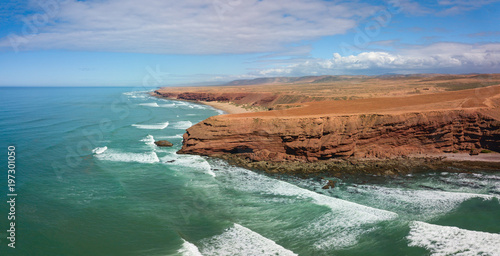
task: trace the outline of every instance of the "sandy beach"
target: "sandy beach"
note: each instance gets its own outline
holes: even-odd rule
[[[500,162],[500,154],[495,152],[491,152],[493,153],[482,153],[478,155],[470,155],[466,153],[454,153],[442,154],[441,156],[445,157],[444,161],[467,161],[488,162]]]
[[[199,101],[199,103],[200,103],[211,106],[215,108],[223,111],[228,114],[238,114],[245,113],[256,112],[253,110],[244,108],[230,103],[224,102],[218,102],[210,101],[212,102],[204,101]]]

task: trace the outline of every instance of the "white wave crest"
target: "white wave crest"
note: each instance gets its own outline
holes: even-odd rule
[[[140,140],[140,141],[145,142],[146,145],[154,145],[155,140],[153,136],[151,135],[147,135],[146,137]]]
[[[269,189],[272,194],[296,197],[300,199],[312,199],[315,204],[329,207],[331,211],[313,220],[305,227],[301,227],[292,231],[297,235],[306,238],[315,236],[319,233],[325,235],[314,242],[314,247],[319,250],[330,250],[334,248],[345,248],[356,244],[358,239],[362,234],[373,231],[374,228],[368,229],[364,226],[384,221],[392,220],[397,218],[398,214],[388,211],[374,208],[320,194],[282,181],[278,181]]]
[[[196,155],[181,155],[174,152],[174,153],[166,155],[166,156],[161,158],[161,162],[176,166],[189,167],[189,169],[197,169],[202,171],[207,174],[212,175],[210,176],[215,177],[216,175],[213,171],[210,165],[203,157]]]
[[[198,248],[194,244],[190,243],[183,239],[183,243],[181,248],[177,252],[184,256],[203,256],[200,252]]]
[[[475,173],[471,174],[463,173],[458,174],[451,174],[445,177],[440,178],[441,181],[445,181],[447,185],[453,186],[455,190],[456,189],[467,191],[474,191],[486,193],[491,192],[498,194],[500,194],[500,176],[492,174],[485,174]]]
[[[127,162],[148,163],[152,163],[161,162],[155,152],[143,153],[128,153],[120,152],[109,150],[107,150],[107,151],[101,154],[95,156],[99,159],[107,161],[122,162]]]
[[[172,104],[159,104],[159,107],[166,108],[175,108],[177,105],[174,103],[170,103]]]
[[[169,122],[167,120],[167,122],[155,124],[150,125],[140,124],[133,124],[131,125],[139,129],[144,129],[157,130],[161,130],[167,128],[169,126]]]
[[[276,197],[287,197],[292,200],[304,201],[328,207],[330,211],[310,221],[309,224],[292,229],[285,232],[287,236],[310,240],[318,250],[330,250],[334,248],[341,248],[351,246],[356,244],[358,239],[362,234],[373,231],[369,226],[374,227],[376,223],[392,220],[398,217],[396,213],[389,211],[374,208],[351,202],[317,193],[280,180],[273,179],[269,177],[238,167],[231,167],[226,165],[218,168],[217,176],[219,180],[229,182],[229,186],[248,193],[255,193],[261,195],[270,195]],[[319,238],[317,234],[323,234]]]
[[[142,106],[155,107],[161,107],[155,102],[151,103],[144,103],[138,104]]]
[[[293,252],[279,245],[275,242],[247,228],[235,223],[233,227],[228,229],[220,235],[212,237],[211,239],[204,241],[202,250],[203,255],[208,256],[214,255],[221,256],[254,255],[265,256],[270,255],[268,256],[274,255],[287,256],[298,255]]]
[[[183,138],[183,134],[175,134],[177,135],[167,136],[162,136],[156,137],[159,139],[172,139],[181,138],[181,139]]]
[[[465,201],[474,198],[480,198],[484,200],[489,200],[493,199],[493,196],[480,194],[456,192],[452,192],[429,190],[416,190],[375,186],[365,185],[359,185],[355,187],[351,187],[346,191],[353,193],[357,196],[362,195],[370,201],[375,202],[384,203],[384,208],[397,209],[408,214],[420,216],[418,218],[430,219],[434,217],[451,211]]]
[[[408,246],[421,247],[425,248],[430,251],[432,256],[442,256],[451,255],[458,256],[493,255],[500,255],[500,234],[466,230],[455,227],[443,226],[435,225],[417,221],[415,221],[410,224],[411,231],[407,237],[410,242]]]
[[[189,128],[193,125],[191,121],[179,121],[174,124],[173,124],[171,128],[176,129],[180,129],[184,130]]]
[[[131,92],[124,92],[123,95],[128,96],[130,98],[146,98],[148,97],[147,93],[149,92],[147,91],[135,91]]]
[[[101,154],[107,150],[108,149],[107,146],[103,146],[105,147],[98,147],[92,150],[92,153],[97,154],[95,155]]]
[[[196,104],[191,103],[187,103],[184,105],[191,109],[206,109],[210,107],[206,105]]]

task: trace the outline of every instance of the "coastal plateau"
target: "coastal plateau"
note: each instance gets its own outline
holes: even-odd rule
[[[361,93],[354,95],[353,89],[346,86],[346,94],[353,93],[346,100],[330,99],[339,95],[324,93],[322,97],[330,100],[311,101],[311,90],[285,105],[279,97],[288,97],[285,92],[257,91],[245,92],[250,86],[246,85],[239,90],[226,90],[216,97],[214,92],[186,90],[184,94],[177,91],[156,91],[158,95],[177,99],[230,102],[235,103],[239,100],[252,98],[252,105],[275,110],[225,115],[211,117],[189,128],[184,135],[183,148],[178,152],[224,158],[239,165],[271,172],[288,173],[313,173],[326,172],[334,174],[360,172],[385,175],[423,171],[439,168],[455,169],[500,170],[500,134],[500,85],[489,85],[500,82],[490,80],[488,84],[471,89],[453,90],[440,90],[436,83],[413,83],[422,93],[416,93],[402,85],[397,95],[369,97]],[[417,77],[418,81],[442,81],[433,77]],[[376,91],[368,83],[363,81],[370,90]],[[471,78],[456,76],[454,80]],[[288,84],[275,86],[292,86]]]

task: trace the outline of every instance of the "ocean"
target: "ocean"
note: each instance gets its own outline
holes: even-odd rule
[[[230,165],[222,160],[198,156],[175,154],[182,146],[182,135],[189,126],[222,112],[207,106],[193,103],[160,99],[148,96],[147,91],[130,88],[26,88],[4,87],[0,89],[0,172],[0,255],[151,255],[156,256],[179,255],[480,255],[500,255],[500,173],[455,173],[448,170],[437,170],[431,173],[394,177],[369,177],[333,178],[337,183],[334,189],[321,189],[327,182],[319,178],[301,178],[283,175],[273,176]],[[170,148],[156,147],[153,141],[167,139],[175,145]],[[9,168],[8,152],[15,152],[15,156]],[[15,169],[15,175],[8,176],[9,169]]]

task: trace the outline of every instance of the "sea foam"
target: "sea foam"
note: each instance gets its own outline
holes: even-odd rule
[[[141,141],[145,143],[147,145],[154,145],[155,140],[153,136],[151,135],[147,135],[146,137],[140,140]]]
[[[178,154],[174,152],[165,156],[161,158],[161,162],[164,163],[175,166],[186,167],[190,169],[200,170],[205,173],[213,177],[217,176],[213,171],[210,165],[203,157],[196,155],[190,155]]]
[[[371,202],[375,202],[384,208],[389,209],[396,209],[402,212],[405,216],[410,215],[417,216],[421,219],[429,219],[451,211],[465,201],[474,198],[479,198],[485,200],[491,200],[495,196],[481,194],[457,192],[453,192],[430,190],[419,190],[394,188],[366,185],[359,185],[355,187],[348,187],[346,191],[352,193],[355,197],[359,197],[360,195]]]
[[[107,151],[101,154],[95,156],[99,159],[107,161],[122,162],[127,162],[148,163],[153,163],[160,162],[159,158],[158,157],[155,152],[143,153],[130,153],[120,152],[112,150],[107,150]]]
[[[226,174],[235,182],[239,184],[238,189],[262,193],[267,193],[275,195],[295,197],[299,199],[312,199],[315,204],[326,206],[333,210],[339,210],[344,211],[348,210],[365,213],[381,220],[396,218],[398,215],[393,212],[374,208],[336,198],[314,192],[310,190],[302,188],[290,183],[272,178],[238,167],[221,168],[226,171]],[[252,180],[256,182],[247,182]]]
[[[92,153],[96,154],[96,155],[104,153],[108,148],[106,147],[108,146],[103,146],[105,147],[98,147],[92,150]]]
[[[174,123],[171,128],[176,129],[180,129],[184,130],[189,128],[193,125],[191,121],[180,121],[175,123]]]
[[[172,139],[181,138],[181,139],[183,138],[183,134],[175,134],[177,135],[167,136],[160,136],[156,137],[159,139]]]
[[[124,92],[123,95],[128,96],[130,98],[146,98],[148,97],[147,93],[149,92],[147,91],[135,91],[131,92]]]
[[[467,190],[477,191],[479,192],[500,194],[500,176],[491,174],[486,175],[486,174],[475,173],[471,174],[463,173],[455,174],[449,175],[445,177],[439,178],[446,184],[454,187],[454,189]]]
[[[140,103],[139,105],[143,106],[154,107],[161,107],[155,102],[151,103]]]
[[[236,167],[225,166],[217,169],[221,170],[217,173],[218,180],[229,183],[228,186],[249,193],[254,193],[258,195],[267,195],[287,197],[299,201],[311,202],[317,205],[328,207],[330,211],[312,220],[305,224],[284,232],[288,236],[300,239],[305,239],[314,243],[314,247],[319,250],[329,250],[333,248],[342,248],[355,245],[358,239],[362,234],[372,231],[368,226],[384,221],[392,220],[398,217],[396,213],[389,211],[374,208],[328,196],[311,191],[286,182],[274,179],[268,177],[242,168]]]
[[[414,221],[410,225],[411,230],[407,238],[410,241],[408,246],[423,247],[430,251],[432,256],[444,256],[448,255],[461,256],[486,255],[500,255],[500,234],[498,234],[461,229],[456,227],[442,226],[430,224],[418,221]]]
[[[332,210],[311,221],[305,228],[301,227],[294,230],[292,232],[307,239],[309,237],[313,237],[320,233],[324,235],[313,242],[314,247],[319,250],[330,250],[334,248],[345,248],[356,244],[358,239],[362,234],[373,231],[374,229],[366,228],[366,225],[372,225],[379,222],[392,220],[398,217],[396,213],[366,206],[351,202],[331,197],[305,189],[296,186],[279,180],[278,183],[270,190],[277,195],[294,196],[302,199],[311,198],[315,204],[326,206]]]
[[[233,227],[226,229],[226,231],[220,235],[211,238],[203,242],[203,245],[201,251],[205,256],[209,256],[213,255],[222,256],[255,255],[263,256],[272,255],[289,256],[298,255],[279,245],[275,242],[245,227],[235,223]]]
[[[167,128],[169,126],[169,122],[167,120],[167,122],[155,124],[150,125],[140,124],[133,124],[131,125],[139,129],[144,129],[157,130],[161,130]]]
[[[183,239],[183,243],[181,248],[177,252],[184,256],[203,256],[200,252],[198,248],[194,244],[190,243]]]
[[[174,103],[170,103],[172,104],[159,104],[159,107],[166,108],[175,108],[177,105]]]
[[[188,107],[192,109],[207,109],[207,106],[205,105],[191,104],[187,104]]]

